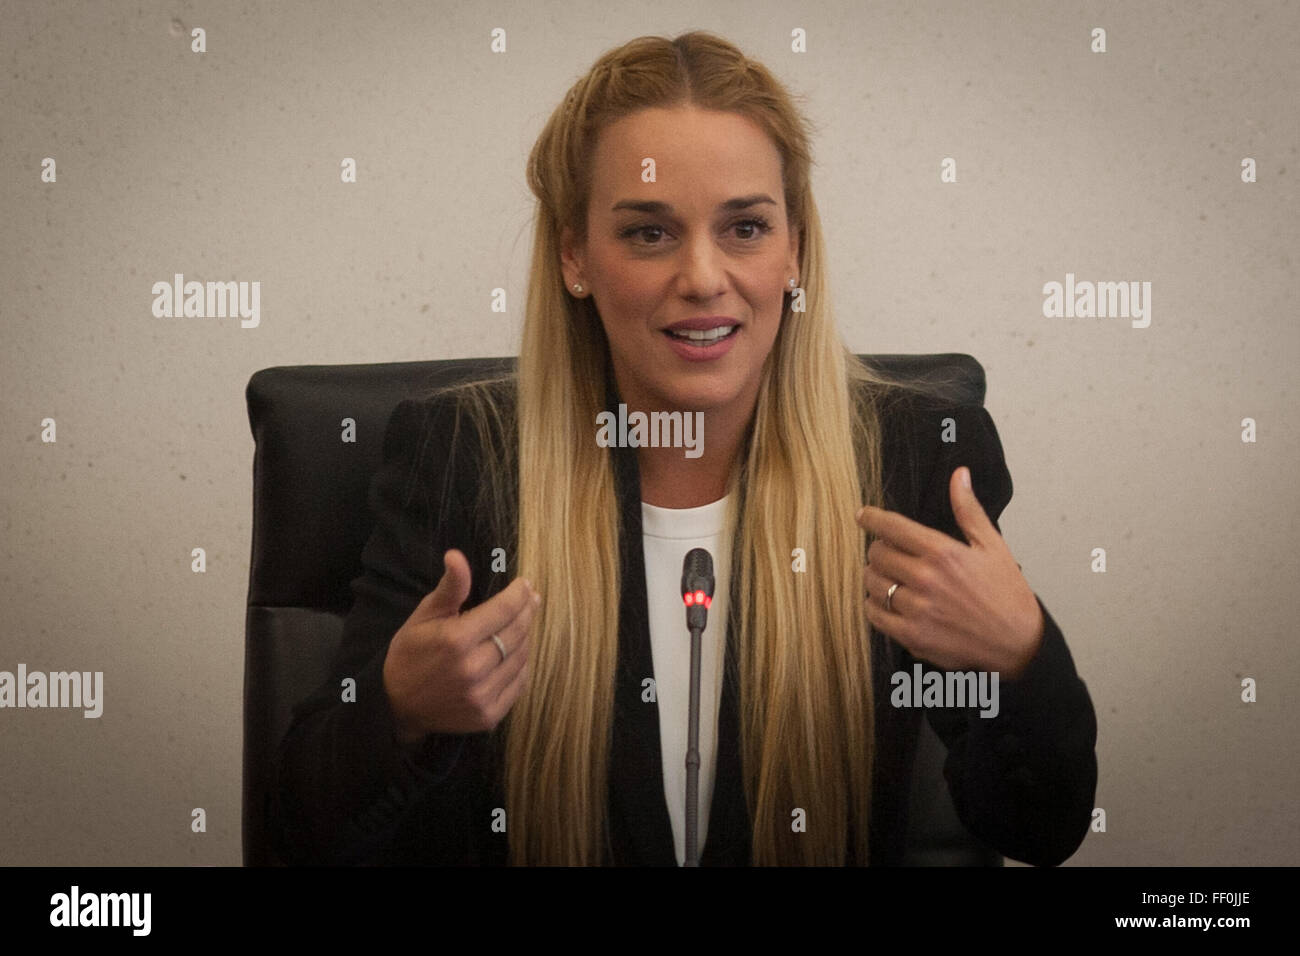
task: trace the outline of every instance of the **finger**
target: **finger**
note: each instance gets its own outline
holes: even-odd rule
[[[475,645],[504,630],[532,601],[532,587],[526,579],[519,577],[503,590],[476,607],[461,615],[458,621],[469,644]]]
[[[526,659],[519,670],[501,692],[496,701],[497,712],[503,716],[509,711],[526,685],[530,671],[529,662]]]
[[[900,551],[881,539],[876,539],[867,550],[867,566],[889,583],[899,583],[918,589],[923,586],[923,575],[924,559]]]
[[[874,565],[864,568],[864,585],[868,601],[883,608],[889,588],[895,583],[900,583],[877,571]],[[898,608],[897,598],[904,589],[901,585],[895,593],[894,608]]]
[[[533,592],[524,607],[516,617],[503,629],[497,633],[506,649],[507,655],[512,655],[518,649],[526,645],[530,635],[533,622],[540,608],[540,597]]]
[[[1000,537],[998,530],[989,517],[982,504],[974,493],[969,480],[969,468],[964,466],[954,470],[949,477],[949,497],[955,521],[963,535],[972,546],[986,546],[993,536]]]
[[[911,652],[916,652],[911,639],[911,631],[907,620],[898,610],[897,600],[902,589],[895,593],[894,606],[896,610],[886,611],[883,604],[887,587],[877,602],[875,595],[864,603],[864,607],[868,622],[877,630],[892,638]]]
[[[517,676],[519,672],[528,662],[530,644],[526,631],[523,638],[502,660],[498,650],[489,638],[488,643],[496,662],[495,668],[489,673],[484,685],[484,694],[490,700],[496,701]]]
[[[918,614],[918,593],[915,589],[887,576],[879,574],[872,568],[866,568],[867,605],[877,608],[892,620],[896,630],[900,620],[916,621]],[[895,584],[899,585],[892,598],[889,598],[889,589]]]
[[[490,634],[481,640],[471,653],[469,664],[472,673],[480,680],[489,679],[498,669],[526,652],[530,626],[539,604],[530,598],[526,603],[526,607],[504,628],[495,634],[505,648],[505,658]]]
[[[899,513],[867,505],[858,512],[856,519],[858,524],[878,539],[883,539],[896,549],[917,556],[921,556],[932,550],[945,546],[952,538],[942,532],[910,519]]]
[[[444,573],[433,591],[429,592],[417,607],[413,615],[418,620],[433,620],[455,616],[469,596],[471,585],[471,574],[468,561],[461,551],[453,549],[444,553]]]

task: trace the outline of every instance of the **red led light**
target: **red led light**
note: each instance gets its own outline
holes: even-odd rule
[[[693,592],[686,592],[683,596],[686,606],[699,606],[701,605],[707,609],[711,607],[712,598],[701,590]]]

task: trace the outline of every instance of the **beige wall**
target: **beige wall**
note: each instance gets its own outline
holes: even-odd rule
[[[523,160],[550,109],[601,51],[637,35],[707,27],[731,38],[802,93],[819,130],[815,184],[828,239],[836,310],[847,342],[858,352],[969,352],[982,362],[1016,490],[1001,526],[1028,579],[1062,626],[1099,712],[1099,789],[1108,832],[1090,834],[1073,864],[1294,864],[1298,860],[1296,706],[1297,532],[1296,91],[1300,12],[1295,3],[832,3],[575,3],[550,7],[423,3],[6,3],[0,40],[0,150],[5,228],[0,231],[0,481],[2,487],[0,668],[104,671],[104,716],[65,710],[0,710],[0,864],[234,864],[239,862],[242,653],[251,523],[251,443],[242,391],[261,367],[509,354],[516,350],[531,230]],[[155,319],[151,286],[174,275],[261,282],[261,325],[242,329],[238,319]],[[1044,318],[1042,285],[1070,274],[1081,280],[1151,282],[1150,327],[1122,318]],[[339,183],[341,158],[357,158],[359,183]],[[490,312],[489,291],[508,289],[510,313]],[[507,54],[488,52],[489,30],[507,29]],[[1242,676],[1258,679],[1258,703],[1240,701]],[[1089,52],[1092,28],[1106,28],[1107,53]],[[790,53],[791,29],[807,30],[808,52]],[[206,29],[207,53],[190,52],[192,27]],[[190,571],[193,547],[207,549],[207,573]],[[206,809],[207,833],[190,832],[192,808]],[[1092,548],[1107,550],[1107,573],[1090,571]],[[956,160],[957,183],[939,181],[944,157]],[[1242,158],[1257,161],[1258,182],[1242,183]],[[41,182],[43,158],[57,160],[57,183]],[[1258,422],[1258,442],[1240,440],[1245,417]],[[57,443],[40,440],[45,417],[57,420]]]

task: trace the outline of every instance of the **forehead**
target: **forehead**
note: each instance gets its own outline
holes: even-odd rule
[[[615,194],[641,197],[704,191],[740,194],[758,189],[781,192],[781,158],[775,144],[758,124],[739,114],[688,107],[670,108],[648,108],[624,117],[604,129],[597,139],[592,176],[592,198],[595,209],[607,209]],[[643,160],[654,159],[655,182],[643,182]]]

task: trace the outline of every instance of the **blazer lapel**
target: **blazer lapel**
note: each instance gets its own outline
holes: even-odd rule
[[[732,571],[729,586],[729,615],[726,634],[722,692],[719,704],[717,745],[715,755],[714,789],[709,813],[707,837],[700,854],[701,866],[747,866],[751,864],[751,822],[743,787],[738,706],[739,666],[737,648],[738,641],[736,623],[739,618],[739,597],[738,576],[739,536],[737,528],[732,540]],[[743,513],[745,504],[744,489],[740,488],[739,512]]]
[[[619,542],[622,571],[614,722],[609,777],[609,860],[616,865],[677,866],[674,839],[663,784],[661,738],[657,703],[642,701],[644,679],[654,677],[649,627],[641,517],[639,473],[635,448],[611,448],[620,518]],[[734,628],[729,620],[718,728],[715,781],[706,840],[700,852],[701,865],[748,865],[750,853],[749,822],[741,784]],[[607,384],[607,408],[616,409],[620,400],[611,376]],[[682,640],[690,639],[683,622]],[[735,607],[734,579],[731,606]]]
[[[750,820],[742,784],[742,765],[739,747],[737,638],[734,623],[738,618],[738,613],[731,613],[728,620],[722,693],[719,706],[717,746],[715,756],[714,788],[709,815],[707,836],[700,854],[700,865],[705,866],[748,866],[751,862],[751,843]],[[738,589],[734,586],[735,574],[729,592],[729,607],[736,608]],[[737,567],[734,558],[731,567]]]
[[[635,448],[613,447],[612,452],[620,516],[619,539],[621,567],[618,658],[609,780],[610,849],[614,864],[676,866],[673,836],[663,787],[661,743],[657,703],[642,701],[643,681],[654,676],[649,631],[640,503],[639,477]],[[609,408],[617,408],[618,397],[611,384]]]

